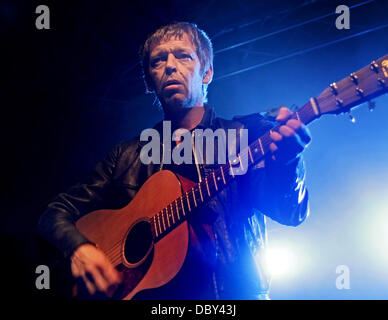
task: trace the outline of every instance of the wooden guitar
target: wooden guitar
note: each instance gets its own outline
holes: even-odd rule
[[[247,157],[249,167],[259,163],[269,152],[269,146],[272,141],[268,131],[255,141],[235,159],[223,165],[208,175],[199,183],[195,183],[168,171],[161,171],[150,177],[127,206],[118,210],[99,210],[88,214],[78,220],[75,226],[89,239],[96,244],[108,256],[112,263],[123,275],[123,286],[114,298],[121,299],[131,299],[141,291],[163,286],[175,277],[184,263],[189,243],[189,226],[186,219],[209,199],[239,177],[234,173],[242,163],[241,157]],[[340,81],[332,84],[317,97],[311,99],[303,106],[293,113],[292,118],[299,119],[306,125],[324,114],[337,114],[345,112],[373,98],[388,92],[388,54]],[[270,130],[278,130],[277,126]]]

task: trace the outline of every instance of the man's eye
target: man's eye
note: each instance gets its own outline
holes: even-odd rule
[[[161,58],[155,58],[151,60],[151,66],[154,67],[158,66],[161,62],[162,61]]]
[[[155,66],[158,62],[159,61],[161,60],[158,59],[155,59],[151,60],[151,66]]]
[[[182,59],[191,59],[191,56],[189,54],[181,53],[182,54],[178,54],[177,58]]]

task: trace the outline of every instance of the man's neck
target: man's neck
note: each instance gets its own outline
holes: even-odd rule
[[[197,107],[187,108],[181,109],[179,113],[172,116],[167,115],[166,120],[171,120],[173,124],[174,127],[183,128],[189,130],[190,130],[196,127],[201,121],[204,115],[205,108],[202,106],[195,106]]]

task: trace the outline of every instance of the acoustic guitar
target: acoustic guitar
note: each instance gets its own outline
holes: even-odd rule
[[[96,244],[109,258],[112,263],[123,275],[123,284],[114,299],[131,299],[139,292],[165,285],[177,275],[185,260],[189,244],[189,227],[187,218],[194,214],[209,199],[239,177],[233,173],[242,164],[241,157],[248,157],[248,168],[260,162],[270,152],[269,146],[272,141],[269,131],[256,140],[234,160],[228,162],[209,174],[198,184],[166,170],[160,171],[149,178],[128,205],[118,210],[98,210],[85,215],[76,222],[76,226],[88,239]],[[367,101],[372,109],[371,99],[388,92],[388,54],[336,83],[332,83],[319,96],[311,98],[308,102],[293,113],[292,117],[307,124],[325,114],[341,114]],[[271,129],[277,130],[279,125]]]

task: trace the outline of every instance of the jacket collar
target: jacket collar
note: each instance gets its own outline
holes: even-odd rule
[[[204,114],[202,119],[198,125],[193,129],[192,130],[199,128],[208,128],[213,126],[213,124],[215,117],[215,112],[213,108],[205,104],[204,107]],[[162,134],[163,128],[163,121],[165,120],[163,120],[159,122],[153,127],[161,134]],[[172,128],[172,132],[173,131],[177,128]]]
[[[205,110],[203,117],[201,121],[197,126],[196,128],[208,128],[213,126],[213,124],[215,116],[215,112],[213,108],[207,105],[204,106]]]

